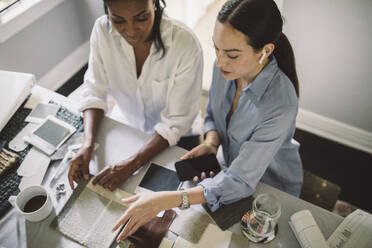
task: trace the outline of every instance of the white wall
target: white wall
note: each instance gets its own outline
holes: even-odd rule
[[[39,81],[49,73],[48,79],[53,79],[51,75],[55,75],[67,78],[81,68],[78,68],[87,58],[88,51],[84,51],[84,57],[80,57],[80,63],[75,63],[73,53],[78,50],[86,50],[90,46],[85,45],[89,38],[94,21],[98,16],[103,14],[102,1],[80,0],[65,0],[65,1],[6,41],[0,44],[0,69],[7,70],[25,72],[34,74]],[[55,85],[59,78],[55,78],[56,82],[49,80],[42,85],[52,89],[58,88],[62,82],[58,82],[59,85]],[[55,73],[57,65],[61,68],[71,67],[66,70],[59,69],[60,73]],[[69,65],[63,65],[63,61],[70,56]]]
[[[284,30],[293,45],[297,62],[297,68],[301,89],[300,105],[305,117],[301,119],[307,121],[306,125],[315,130],[324,128],[325,132],[332,133],[342,139],[346,136],[354,136],[354,141],[362,140],[368,151],[372,151],[372,72],[371,67],[372,50],[370,46],[372,42],[372,1],[368,0],[284,0],[283,13],[286,19]]]
[[[199,19],[204,15],[208,5],[217,0],[165,0],[167,5],[165,10],[166,10],[167,15],[171,17],[179,20],[186,24],[191,28],[194,28]]]

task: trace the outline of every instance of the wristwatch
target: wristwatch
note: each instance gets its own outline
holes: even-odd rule
[[[185,190],[182,190],[181,192],[181,196],[182,200],[181,205],[180,204],[179,209],[183,210],[189,208],[190,206],[190,205],[187,193]]]

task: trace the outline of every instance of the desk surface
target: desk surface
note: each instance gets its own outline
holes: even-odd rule
[[[67,194],[58,201],[54,197],[54,191],[47,184],[57,168],[50,166],[44,179],[43,183],[49,191],[53,199],[55,210],[46,220],[38,223],[32,223],[27,221],[12,208],[0,221],[0,247],[72,247],[81,247],[80,245],[63,236],[58,232],[49,226],[50,223],[63,206],[72,192],[69,188],[67,178],[67,171],[59,178],[59,183],[63,182],[67,187]],[[271,193],[277,196],[282,205],[282,214],[279,220],[279,229],[278,236],[271,242],[267,244],[255,244],[250,242],[242,236],[238,223],[229,229],[234,233],[230,244],[230,248],[241,247],[300,247],[300,246],[288,224],[289,217],[296,212],[305,209],[309,209],[313,215],[326,240],[341,222],[343,218],[328,211],[269,186],[261,183],[258,186],[254,195],[262,193]],[[109,118],[105,118],[101,126],[97,140],[100,146],[97,152],[97,159],[93,166],[93,173],[98,171],[106,165],[130,156],[138,150],[149,138],[146,134],[115,121]],[[152,162],[174,169],[174,162],[187,151],[178,147],[171,147],[166,150],[154,158]],[[143,177],[145,170],[140,171],[127,182],[121,188],[129,192],[133,192],[135,187]]]

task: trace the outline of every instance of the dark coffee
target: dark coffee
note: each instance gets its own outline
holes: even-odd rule
[[[28,200],[23,209],[24,212],[28,213],[36,211],[42,207],[45,202],[46,202],[47,198],[45,195],[38,195],[33,197],[29,200]]]

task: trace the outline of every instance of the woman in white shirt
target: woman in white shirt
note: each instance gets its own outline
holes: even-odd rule
[[[199,98],[201,93],[202,73],[203,68],[202,49],[195,35],[184,25],[163,15],[164,2],[159,0],[103,0],[107,15],[101,17],[96,21],[91,36],[91,49],[88,69],[85,75],[83,87],[83,93],[79,107],[84,114],[84,140],[83,145],[71,163],[68,176],[71,188],[74,188],[74,181],[78,183],[82,178],[89,179],[89,162],[92,156],[94,141],[101,121],[107,108],[106,98],[109,94],[115,101],[122,114],[125,124],[139,129],[152,135],[150,141],[133,156],[112,166],[108,166],[98,174],[93,183],[101,185],[110,190],[114,190],[138,169],[154,156],[169,146],[176,145],[182,136],[189,136],[191,127],[199,112]]]

